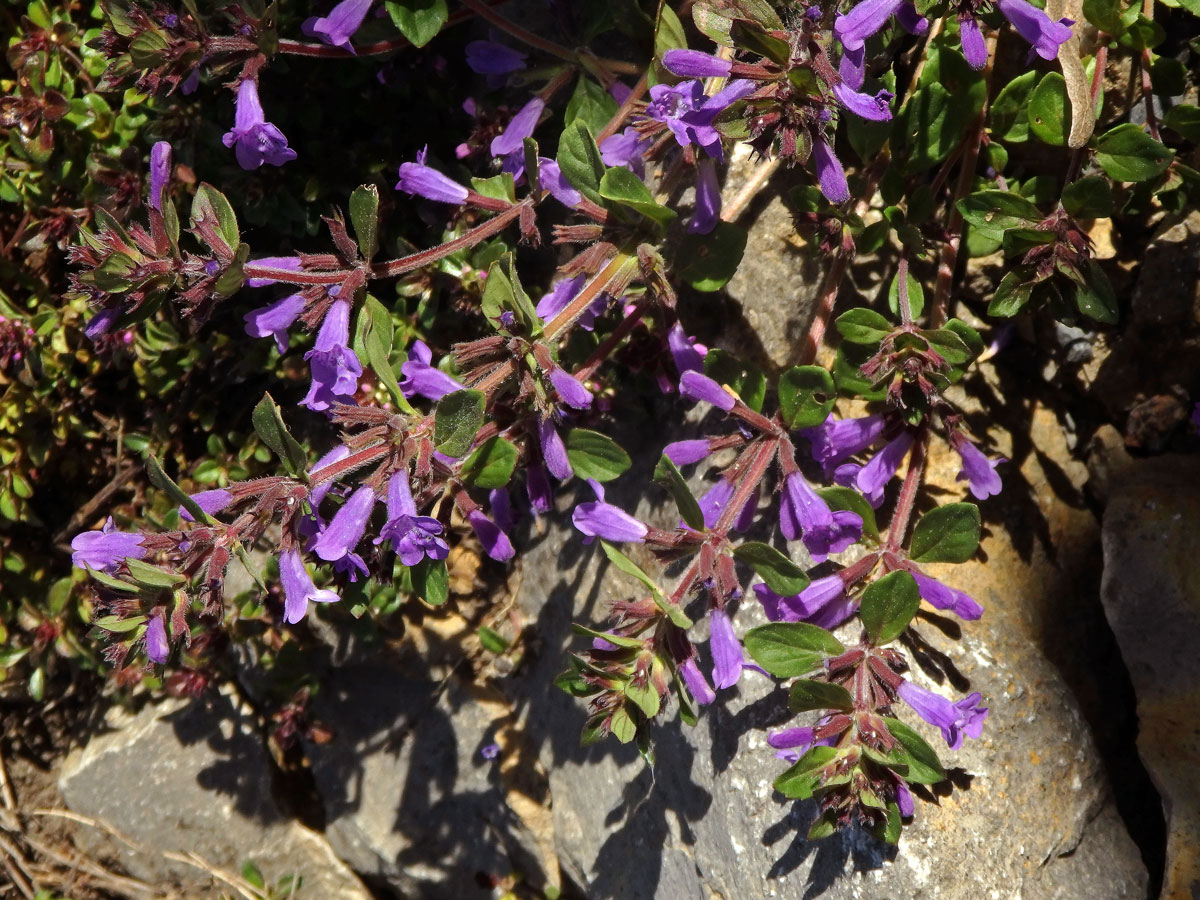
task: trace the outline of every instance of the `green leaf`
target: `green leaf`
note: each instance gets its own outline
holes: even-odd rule
[[[605,167],[599,149],[589,128],[582,121],[575,121],[566,127],[560,139],[557,159],[562,175],[587,198],[598,204],[603,205],[603,199],[599,191],[601,181],[605,173]]]
[[[892,736],[899,742],[900,746],[892,751],[891,758],[908,767],[907,773],[902,775],[906,782],[924,784],[935,784],[945,780],[946,774],[935,751],[910,727],[898,719],[884,716],[883,720]]]
[[[416,47],[422,47],[435,37],[446,23],[449,14],[446,0],[386,0],[385,7],[397,29]]]
[[[1043,217],[1035,205],[1020,195],[1006,191],[996,190],[985,190],[970,195],[958,201],[957,207],[964,220],[980,234],[999,240],[1008,229],[1041,221]]]
[[[181,506],[191,514],[197,523],[212,524],[214,520],[201,509],[199,505],[166,474],[156,456],[149,454],[144,459],[148,477],[153,485],[163,491],[177,504]]]
[[[615,99],[596,81],[581,72],[574,91],[567,104],[564,123],[568,125],[578,120],[582,121],[594,133],[599,133],[617,111],[618,105]]]
[[[429,604],[435,606],[440,606],[445,604],[449,596],[449,579],[447,567],[444,560],[435,560],[424,558],[410,569],[413,589],[417,596]]]
[[[1053,146],[1065,146],[1069,135],[1071,108],[1064,77],[1057,72],[1051,72],[1044,76],[1033,90],[1029,100],[1028,117],[1030,131],[1042,141]]]
[[[363,346],[368,364],[379,380],[385,386],[400,409],[406,412],[413,412],[412,408],[400,387],[390,360],[394,337],[394,325],[390,314],[380,301],[368,293],[359,314],[359,323]]]
[[[1189,104],[1180,104],[1167,111],[1163,119],[1163,124],[1177,133],[1187,140],[1193,143],[1200,143],[1200,107]]]
[[[825,746],[814,746],[796,763],[779,775],[773,783],[774,789],[790,799],[808,799],[820,784],[823,771],[840,753],[836,748]]]
[[[892,332],[894,326],[884,317],[875,311],[860,307],[848,310],[835,320],[835,326],[844,340],[851,343],[868,345],[877,344]]]
[[[639,685],[632,679],[625,684],[623,692],[626,697],[637,706],[647,718],[653,718],[659,712],[661,700],[657,691],[650,683]]]
[[[123,593],[138,593],[140,588],[136,585],[131,583],[107,574],[99,570],[93,569],[89,567],[87,570],[91,579],[113,590]]]
[[[609,721],[610,732],[620,742],[626,744],[631,742],[636,735],[636,724],[625,708],[621,707],[612,714]]]
[[[280,458],[288,472],[296,478],[304,473],[307,462],[303,447],[294,439],[284,423],[278,406],[269,393],[265,393],[252,413],[252,424],[260,439]],[[206,521],[198,517],[196,521]]]
[[[912,319],[917,319],[921,314],[924,307],[924,294],[922,286],[910,270],[906,274],[908,300]],[[899,274],[892,279],[889,286],[888,297],[889,308],[898,318],[900,315],[899,289],[900,285]]]
[[[969,560],[977,551],[981,530],[979,507],[971,503],[952,503],[932,510],[921,517],[914,530],[910,543],[909,555],[912,560],[920,562],[939,562],[960,563]]]
[[[817,840],[832,836],[837,830],[837,813],[833,810],[827,810],[820,815],[811,825],[806,837],[807,840]]]
[[[587,429],[575,428],[568,432],[564,441],[569,461],[577,476],[583,479],[591,478],[601,482],[613,480],[625,472],[631,465],[630,457],[619,445],[605,435]]]
[[[506,486],[510,480],[516,464],[518,455],[515,444],[498,435],[490,438],[474,450],[463,463],[460,470],[463,478],[468,484],[487,489],[494,489]]]
[[[894,119],[893,143],[905,160],[903,167],[904,174],[915,174],[931,168],[951,153],[960,138],[964,121],[963,116],[953,110],[954,101],[950,92],[940,84],[932,83],[915,91]]]
[[[1138,124],[1126,123],[1108,131],[1097,140],[1096,160],[1106,173],[1115,180],[1127,182],[1140,182],[1155,178],[1166,170],[1174,156],[1171,151],[1148,135]]]
[[[859,616],[870,642],[876,646],[891,642],[902,634],[919,608],[919,592],[915,579],[907,571],[894,571],[870,584],[863,593],[859,612]]]
[[[661,225],[667,224],[677,216],[675,212],[657,203],[644,183],[629,170],[623,167],[613,167],[607,169],[602,176],[598,190],[603,198],[630,208]]]
[[[816,426],[824,422],[832,410],[836,399],[836,388],[832,375],[822,367],[816,366],[791,367],[780,375],[777,388],[782,420],[789,430]]]
[[[125,633],[136,630],[146,622],[146,616],[121,617],[115,615],[97,618],[92,624],[112,633]]]
[[[606,541],[600,540],[601,548],[608,559],[616,568],[640,581],[650,592],[656,603],[678,627],[688,629],[694,624],[681,608],[668,600],[654,580],[617,548]]]
[[[863,522],[863,533],[877,542],[881,539],[874,510],[863,496],[852,488],[841,486],[830,487],[817,489],[817,493],[826,503],[831,511],[844,510],[853,512],[859,515]]]
[[[839,685],[821,681],[802,679],[793,683],[789,696],[789,709],[793,712],[802,712],[812,710],[850,710],[853,706],[853,699],[847,689]]]
[[[845,651],[845,647],[829,632],[812,624],[795,622],[777,622],[748,630],[744,638],[744,646],[753,659],[771,674],[779,678],[802,676],[821,666],[824,659],[839,655]]]
[[[731,23],[730,36],[735,44],[756,54],[766,57],[786,69],[790,64],[791,47],[788,41],[769,33],[763,26],[746,20],[736,19]]]
[[[1014,78],[1003,87],[989,108],[989,116],[993,140],[1009,141],[1015,143],[1026,141],[1029,134],[1028,111],[1029,99],[1039,74],[1036,69],[1031,69]]]
[[[687,234],[680,240],[677,253],[672,255],[676,275],[697,291],[714,292],[725,286],[735,273],[743,257],[748,237],[746,230],[731,223],[722,221],[708,234]]]
[[[1102,218],[1110,216],[1112,212],[1112,192],[1110,182],[1102,176],[1095,175],[1081,178],[1064,187],[1061,198],[1063,206],[1070,215],[1077,218],[1086,219]]]
[[[497,175],[485,178],[471,177],[472,189],[482,196],[511,203],[516,203],[515,180],[512,174],[508,172],[503,172]]]
[[[447,394],[438,401],[435,412],[434,444],[437,450],[451,457],[460,458],[467,454],[477,433],[484,423],[485,398],[482,392],[471,389],[464,389]]]
[[[703,514],[695,498],[675,464],[664,454],[660,459],[654,471],[653,481],[666,487],[672,496],[682,519],[692,529],[699,531],[704,529]]]
[[[1000,317],[1013,317],[1030,301],[1033,285],[1027,279],[1031,276],[1019,269],[1008,272],[997,287],[988,308],[988,315]]]
[[[943,325],[944,330],[949,331],[956,335],[965,345],[972,360],[982,355],[986,347],[977,330],[959,319],[951,318]]]
[[[38,666],[30,676],[27,687],[31,699],[39,703],[44,699],[45,683],[45,670],[42,666]]]
[[[482,299],[482,311],[496,329],[507,332],[501,321],[501,315],[506,310],[512,312],[527,334],[535,337],[541,333],[542,325],[534,305],[522,285],[514,266],[513,254],[508,253],[490,265]]]
[[[235,214],[231,205],[225,195],[208,183],[201,183],[193,199],[190,216],[192,227],[196,228],[198,223],[205,222],[212,223],[218,235],[225,242],[226,248],[231,254],[240,243],[240,234]],[[218,246],[212,250],[222,250]]]
[[[952,366],[961,365],[969,362],[973,357],[972,351],[958,334],[949,329],[924,330],[919,333],[929,343],[930,347],[946,359]]]
[[[349,214],[361,254],[365,259],[370,260],[379,250],[378,232],[378,218],[379,196],[378,187],[373,184],[359,186],[352,192],[349,203]]]
[[[1080,269],[1081,281],[1072,281],[1075,303],[1078,310],[1085,315],[1103,324],[1114,325],[1118,322],[1118,301],[1107,277],[1102,268],[1093,260],[1088,259],[1082,263]]]
[[[131,577],[140,585],[150,588],[172,588],[186,582],[186,577],[178,573],[166,571],[156,566],[131,557],[125,560],[125,564],[129,569]]]
[[[809,585],[809,580],[803,569],[778,550],[762,542],[751,541],[739,544],[733,551],[735,557],[750,566],[771,590],[783,596],[791,596],[797,594]]]
[[[573,633],[582,636],[606,641],[616,647],[641,651],[645,646],[645,642],[640,639],[598,631],[579,624],[573,623],[571,627]]]
[[[1086,20],[1113,37],[1118,37],[1127,29],[1121,17],[1122,7],[1121,0],[1083,0],[1082,11]]]
[[[490,652],[497,654],[502,654],[508,649],[509,643],[504,637],[494,630],[486,626],[481,626],[476,632],[482,646]]]

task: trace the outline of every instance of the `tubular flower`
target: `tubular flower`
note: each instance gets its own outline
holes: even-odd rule
[[[257,81],[247,78],[239,84],[236,107],[234,128],[223,136],[225,147],[234,148],[238,164],[245,170],[255,170],[265,163],[280,166],[296,158],[296,153],[287,146],[287,140],[278,127],[266,120],[259,98]]]

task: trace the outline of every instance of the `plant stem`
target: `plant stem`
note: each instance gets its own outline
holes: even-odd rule
[[[552,341],[568,328],[609,284],[627,275],[637,264],[637,257],[626,251],[622,251],[617,253],[593,279],[587,283],[575,298],[546,325],[544,334],[547,341]]]
[[[890,523],[886,545],[887,550],[898,551],[903,542],[912,513],[923,473],[929,436],[928,427],[922,426],[910,451],[908,467],[895,510]]]

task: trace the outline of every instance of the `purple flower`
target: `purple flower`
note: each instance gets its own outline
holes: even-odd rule
[[[1059,46],[1069,39],[1072,33],[1071,27],[1073,23],[1070,19],[1051,20],[1045,12],[1022,0],[997,0],[997,6],[1019,34],[1032,45],[1035,52],[1044,59],[1053,61],[1057,56]]]
[[[307,352],[304,357],[310,364],[312,383],[308,393],[301,403],[314,411],[324,411],[340,399],[344,402],[352,398],[357,389],[358,378],[362,373],[361,363],[348,346],[350,303],[340,299],[331,305],[323,320],[313,349]]]
[[[357,553],[349,552],[333,562],[333,568],[335,572],[343,575],[352,583],[357,583],[360,577],[370,575],[369,570],[364,560]]]
[[[733,409],[736,399],[716,381],[696,371],[686,371],[680,376],[680,395],[690,400],[707,402],[727,412]]]
[[[834,469],[843,461],[867,449],[879,439],[886,425],[885,419],[878,414],[859,418],[849,418],[837,420],[831,415],[819,426],[804,429],[799,433],[810,442],[813,458],[820,463],[827,478],[831,476]]]
[[[112,518],[109,517],[100,531],[90,531],[79,534],[71,541],[73,565],[79,568],[88,568],[110,573],[126,558],[143,559],[148,551],[142,546],[143,534],[116,531]]]
[[[591,392],[577,379],[558,366],[549,369],[548,375],[549,379],[558,393],[562,401],[573,408],[583,410],[591,407],[593,397]]]
[[[948,610],[964,620],[977,620],[983,615],[983,607],[975,600],[964,592],[950,587],[917,571],[910,571],[918,586],[920,596],[934,607],[943,610]]]
[[[511,172],[516,180],[524,174],[524,138],[531,137],[545,106],[544,100],[534,97],[523,106],[512,118],[502,133],[493,139],[490,145],[491,155],[502,159],[504,171]]]
[[[432,517],[418,515],[410,489],[407,470],[400,470],[393,474],[389,480],[387,499],[388,522],[384,525],[374,543],[378,544],[391,539],[393,548],[403,565],[412,567],[426,557],[433,560],[445,559],[448,555],[448,545],[440,536],[443,532],[443,525]]]
[[[912,794],[902,779],[896,779],[896,800],[900,815],[904,818],[911,818],[914,813],[914,803]]]
[[[711,98],[705,96],[701,82],[692,80],[673,86],[659,84],[650,88],[651,99],[646,108],[646,116],[667,125],[682,148],[691,144],[704,148],[708,155],[718,160],[723,160],[721,136],[712,124],[718,114],[730,105],[754,92],[758,84],[750,80],[733,81],[723,90]]]
[[[876,506],[882,498],[884,487],[893,476],[916,439],[911,432],[905,431],[894,438],[859,471],[855,480],[855,487],[872,501],[872,505]]]
[[[653,138],[641,135],[636,128],[627,127],[620,133],[611,135],[599,143],[602,160],[609,167],[621,166],[630,170],[640,178],[644,177],[645,163],[642,155],[653,144]]]
[[[498,561],[506,561],[513,558],[515,551],[507,535],[479,509],[474,509],[468,515],[468,521],[489,557]]]
[[[535,309],[538,316],[544,321],[549,321],[559,314],[578,294],[586,282],[586,276],[580,275],[558,281],[551,290],[541,297]],[[604,312],[610,299],[608,294],[600,293],[577,318],[577,325],[585,330],[592,330],[595,318]]]
[[[863,0],[858,3],[846,14],[837,16],[834,26],[834,33],[845,49],[857,50],[862,48],[866,40],[882,29],[889,18],[898,11],[904,0]]]
[[[376,501],[374,491],[366,485],[359,487],[335,514],[329,524],[317,537],[311,548],[321,559],[331,562],[339,559],[354,549],[361,539]]]
[[[889,103],[894,95],[883,89],[873,96],[857,92],[844,83],[834,86],[833,92],[838,101],[843,107],[861,118],[873,121],[886,121],[892,118]]]
[[[557,430],[549,419],[540,419],[537,426],[539,441],[546,466],[554,477],[560,480],[566,480],[572,477],[573,471],[563,441]]]
[[[562,173],[560,167],[556,161],[543,157],[539,157],[538,177],[542,188],[549,191],[552,196],[561,203],[569,208],[573,208],[582,202],[582,196],[579,191],[574,188]]]
[[[990,496],[999,494],[1002,488],[1002,480],[994,470],[1003,459],[989,460],[973,443],[958,435],[958,440],[952,441],[955,449],[960,455],[963,467],[957,476],[958,481],[968,480],[971,494],[978,500],[983,500]]]
[[[831,512],[824,500],[818,495],[799,472],[791,472],[785,479],[780,511],[781,532],[790,540],[802,539],[815,562],[822,562],[832,553],[841,552],[859,539],[862,532],[862,519],[858,514],[848,511]]]
[[[469,67],[478,74],[493,75],[504,75],[526,68],[526,53],[493,41],[477,40],[466,44],[466,60]]]
[[[984,721],[988,714],[988,708],[980,707],[981,693],[975,692],[955,703],[905,680],[896,691],[899,697],[913,709],[925,722],[940,728],[950,749],[957,750],[962,746],[964,736],[976,739],[981,735]]]
[[[679,322],[675,322],[667,332],[667,343],[677,370],[681,374],[690,371],[702,372],[704,356],[697,350],[692,340],[687,336]]]
[[[98,337],[107,333],[122,315],[122,309],[118,307],[112,307],[98,311],[87,323],[84,330],[86,336],[93,341]]]
[[[299,257],[293,256],[291,257],[267,257],[248,261],[250,265],[260,266],[297,272],[302,270],[302,265]],[[277,279],[260,277],[247,279],[246,285],[255,288],[267,286],[277,283]]]
[[[164,664],[169,657],[170,649],[165,623],[165,616],[157,614],[152,614],[146,627],[145,638],[146,655],[151,662],[158,664]]]
[[[430,348],[422,341],[416,339],[410,349],[407,360],[401,366],[402,379],[399,385],[405,397],[422,396],[435,401],[448,394],[462,389],[462,384],[450,376],[431,365],[432,355]]]
[[[335,602],[340,599],[336,592],[327,589],[321,590],[317,589],[303,562],[299,550],[291,549],[281,553],[278,560],[281,581],[285,596],[285,621],[291,624],[299,623],[306,615],[308,602]]]
[[[503,532],[507,532],[511,530],[514,524],[513,514],[510,494],[507,488],[497,488],[489,491],[488,496],[488,503],[493,519]]]
[[[575,528],[591,539],[596,537],[613,542],[643,542],[648,532],[648,527],[643,523],[619,508],[606,502],[604,487],[592,479],[587,480],[597,498],[597,501],[582,503],[576,506],[571,516]]]
[[[680,466],[691,464],[706,458],[709,454],[709,441],[702,439],[697,440],[688,440],[670,443],[664,448],[663,452],[675,465]]]
[[[492,760],[498,757],[501,748],[498,744],[493,742],[482,747],[479,754],[485,759]]]
[[[778,731],[770,732],[767,739],[768,745],[777,750],[775,756],[790,763],[798,761],[816,742],[815,729],[811,727],[793,727]]]
[[[150,207],[161,212],[161,208],[164,191],[170,176],[172,148],[169,142],[159,141],[153,145],[150,156],[150,182],[149,203]]]
[[[960,34],[960,41],[964,57],[971,67],[978,69],[983,68],[987,61],[987,51],[984,39],[977,22],[970,14],[960,13],[958,18]]]
[[[468,189],[436,170],[426,165],[428,146],[417,153],[416,162],[405,162],[399,168],[399,180],[394,189],[413,195],[417,195],[433,201],[455,205],[466,203],[469,193]]]
[[[709,612],[710,636],[710,649],[714,659],[713,676],[713,685],[719,689],[732,687],[738,682],[745,662],[742,647],[736,636],[730,619],[724,610],[714,608]]]
[[[318,39],[329,45],[343,49],[350,53],[356,53],[349,39],[362,24],[373,0],[343,0],[332,9],[327,17],[312,17],[304,21],[301,28],[305,34]]]
[[[729,77],[732,67],[732,62],[700,51],[685,49],[673,49],[667,51],[662,58],[663,66],[673,74],[685,78]]]
[[[208,515],[214,515],[229,506],[234,500],[233,494],[223,489],[213,489],[191,494],[190,498]],[[181,505],[178,509],[179,516],[185,521],[194,522],[193,516]]]
[[[245,332],[252,337],[273,337],[280,354],[286,353],[289,343],[288,330],[305,308],[306,302],[302,294],[291,294],[265,307],[244,314]]]
[[[699,234],[709,234],[715,227],[719,220],[721,207],[721,192],[714,161],[708,157],[701,157],[697,162],[697,177],[695,189],[695,209],[694,214],[687,227],[688,233]]]
[[[697,665],[695,659],[689,658],[682,663],[678,668],[679,673],[692,696],[699,705],[706,705],[711,703],[716,699],[715,694]]]
[[[226,147],[234,148],[237,160],[242,169],[251,170],[258,168],[264,163],[279,166],[296,158],[296,153],[287,146],[287,139],[275,125],[266,121],[259,98],[257,82],[251,78],[241,81],[238,91],[234,127],[222,137]]]
[[[543,514],[550,511],[553,501],[553,489],[544,466],[533,463],[526,468],[526,491],[531,507],[535,514]]]
[[[841,204],[850,198],[849,189],[844,170],[836,155],[823,138],[814,135],[812,143],[812,157],[821,192],[832,204]]]
[[[754,590],[763,607],[767,618],[772,621],[807,622],[826,628],[836,627],[852,615],[856,608],[856,601],[845,593],[845,584],[839,575],[835,574],[813,580],[800,594],[789,596],[780,596],[763,584],[754,585]]]

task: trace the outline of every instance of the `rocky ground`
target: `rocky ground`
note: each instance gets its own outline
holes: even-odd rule
[[[956,397],[968,410],[1004,408],[1000,420],[974,423],[1008,462],[1004,493],[983,503],[983,552],[951,576],[987,608],[983,620],[962,626],[926,610],[907,649],[924,683],[982,692],[991,710],[984,737],[947,756],[953,778],[926,795],[897,849],[852,832],[818,843],[803,839],[813,809],[785,801],[769,787],[782,765],[765,745],[765,729],[787,719],[784,693],[752,673],[692,730],[670,721],[658,728],[654,768],[614,742],[581,749],[582,706],[554,688],[575,621],[602,624],[607,604],[635,589],[578,541],[561,512],[526,540],[520,567],[489,588],[493,627],[520,641],[503,657],[479,651],[470,610],[480,606],[471,558],[459,559],[459,608],[421,617],[398,648],[373,650],[330,634],[325,685],[313,710],[330,739],[304,746],[301,766],[279,766],[257,717],[253,659],[243,660],[239,688],[127,710],[75,697],[71,717],[57,724],[8,720],[0,830],[12,897],[40,885],[71,897],[289,897],[288,875],[303,876],[299,897],[434,900],[497,896],[508,888],[535,898],[551,885],[579,898],[991,898],[1081,900],[1195,896],[1200,889],[1196,634],[1200,631],[1200,442],[1187,435],[1185,399],[1200,393],[1199,215],[1162,221],[1144,253],[1096,234],[1115,284],[1132,299],[1131,320],[1117,338],[1064,329],[1018,331]],[[814,283],[783,205],[775,198],[754,202],[746,214],[756,222],[745,263],[727,292],[693,300],[695,332],[773,367],[787,364],[806,327]],[[661,445],[674,407],[662,397],[627,415],[621,426],[644,452],[613,494],[633,506]],[[957,495],[954,462],[934,452],[929,484]],[[972,262],[962,315],[971,316],[971,289],[994,278],[993,261]],[[873,297],[879,282],[868,264],[845,289]],[[762,621],[755,604],[744,604],[736,619],[742,630]],[[643,498],[638,514],[665,522],[665,510]]]

